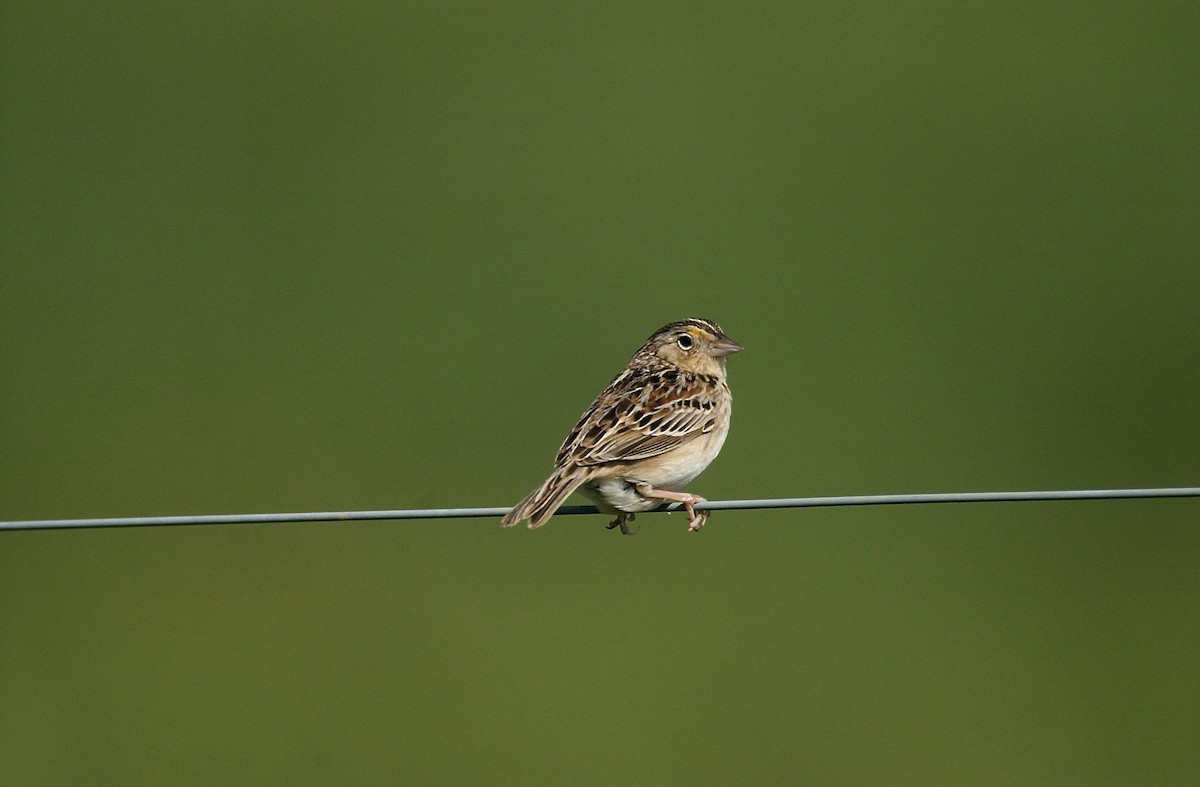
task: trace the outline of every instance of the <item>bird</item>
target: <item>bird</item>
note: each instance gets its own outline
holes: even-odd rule
[[[669,323],[653,333],[634,354],[625,369],[616,376],[585,411],[558,450],[552,475],[509,511],[501,522],[506,528],[527,520],[529,529],[541,527],[576,489],[595,503],[600,511],[617,515],[607,527],[628,535],[634,532],[628,526],[638,512],[650,511],[670,501],[680,502],[688,514],[690,533],[701,530],[709,514],[693,508],[705,498],[683,491],[718,455],[728,435],[732,399],[726,376],[726,357],[744,349],[710,319],[690,318]]]

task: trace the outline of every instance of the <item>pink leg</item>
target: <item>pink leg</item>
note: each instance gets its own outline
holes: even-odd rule
[[[705,498],[689,493],[658,490],[645,483],[639,483],[636,487],[638,493],[644,497],[676,501],[681,502],[689,517],[689,532],[698,532],[703,526],[708,516],[707,512],[696,512],[693,504],[705,502]]]

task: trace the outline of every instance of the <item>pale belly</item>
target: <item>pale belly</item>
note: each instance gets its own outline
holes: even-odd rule
[[[608,513],[649,511],[663,504],[663,499],[644,497],[636,491],[636,484],[645,483],[657,489],[677,492],[682,491],[705,469],[719,453],[728,434],[727,428],[715,430],[660,456],[627,464],[611,466],[601,475],[579,487],[580,493],[594,502],[599,509]]]

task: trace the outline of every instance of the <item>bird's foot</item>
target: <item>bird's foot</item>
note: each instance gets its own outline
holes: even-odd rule
[[[645,483],[637,484],[637,490],[643,497],[660,499],[677,502],[682,504],[689,517],[689,532],[698,532],[703,526],[708,516],[707,512],[698,512],[693,509],[695,504],[706,502],[706,499],[698,495],[684,492],[678,492],[656,489]]]
[[[639,530],[632,530],[628,527],[627,522],[635,521],[635,515],[631,513],[620,513],[616,518],[605,527],[610,530],[619,528],[623,535],[636,535]]]
[[[693,508],[696,503],[706,502],[705,498],[695,495],[689,495],[689,499],[683,500],[683,506],[689,518],[688,532],[699,532],[703,527],[709,515],[706,511],[697,511]]]

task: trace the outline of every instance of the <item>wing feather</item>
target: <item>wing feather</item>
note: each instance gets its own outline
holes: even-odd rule
[[[712,381],[675,369],[640,370],[627,369],[612,382],[583,415],[560,449],[557,460],[560,466],[567,462],[582,466],[645,459],[668,452],[716,427],[718,403],[712,394]]]

